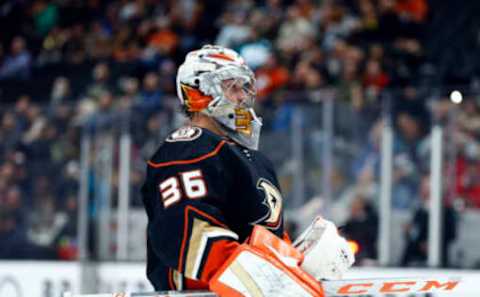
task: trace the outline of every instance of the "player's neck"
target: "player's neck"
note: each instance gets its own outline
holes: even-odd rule
[[[220,129],[219,124],[215,122],[215,120],[205,115],[198,113],[196,113],[192,118],[190,122],[191,126],[196,126],[207,129],[214,133],[223,137],[226,134]]]

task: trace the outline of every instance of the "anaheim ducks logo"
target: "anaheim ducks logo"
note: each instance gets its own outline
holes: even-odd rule
[[[258,223],[262,222],[272,229],[275,229],[279,227],[281,219],[282,207],[282,197],[280,191],[270,182],[264,178],[260,178],[257,183],[257,188],[263,191],[265,195],[265,199],[262,203],[269,207],[269,213],[265,216],[253,223]]]
[[[202,134],[202,130],[200,128],[196,127],[186,126],[187,127],[182,127],[177,130],[167,137],[166,141],[169,142],[186,141],[190,141],[198,138]]]

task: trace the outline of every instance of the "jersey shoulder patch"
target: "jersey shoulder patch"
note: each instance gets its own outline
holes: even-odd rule
[[[194,140],[198,138],[202,135],[202,129],[198,127],[186,126],[178,129],[173,132],[166,138],[166,142],[177,142],[181,141],[183,142],[190,141]]]
[[[218,155],[222,147],[226,144],[226,140],[219,136],[205,129],[197,127],[186,126],[178,129],[171,133],[153,156],[148,163],[151,167],[157,168],[178,165],[183,165],[195,163]]]

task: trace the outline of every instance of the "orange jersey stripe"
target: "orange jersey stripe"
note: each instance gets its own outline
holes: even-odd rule
[[[219,240],[213,243],[211,247],[204,266],[201,272],[200,280],[208,282],[227,260],[235,250],[240,244],[235,241],[228,240],[222,239],[224,240]]]
[[[171,290],[175,290],[177,289],[175,285],[174,286],[173,278],[173,274],[174,272],[172,268],[168,268],[168,276],[169,286]]]
[[[187,278],[185,278],[185,290],[208,290],[208,283],[202,282],[204,281],[199,281]]]
[[[186,164],[190,164],[198,162],[214,156],[217,155],[220,150],[226,142],[225,140],[222,140],[216,147],[214,150],[206,154],[196,158],[188,160],[180,160],[165,162],[159,163],[155,163],[150,161],[146,162],[151,166],[155,168],[159,168],[168,166]]]
[[[188,223],[189,213],[190,211],[194,211],[198,213],[202,216],[210,220],[216,224],[224,228],[229,229],[227,226],[211,216],[200,210],[190,205],[187,205],[184,212],[184,236],[182,242],[180,253],[179,258],[180,256],[178,268],[177,270],[182,273],[184,273],[183,269],[184,253],[185,246],[188,239]]]

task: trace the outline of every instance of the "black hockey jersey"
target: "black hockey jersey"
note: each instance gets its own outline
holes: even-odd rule
[[[208,281],[238,245],[247,239],[255,224],[261,224],[280,237],[283,237],[283,220],[282,199],[277,179],[272,165],[262,153],[242,147],[203,128],[189,126],[178,129],[169,136],[148,163],[146,180],[142,189],[143,201],[148,216],[147,253],[147,275],[156,290],[170,290],[203,289],[208,288]]]

